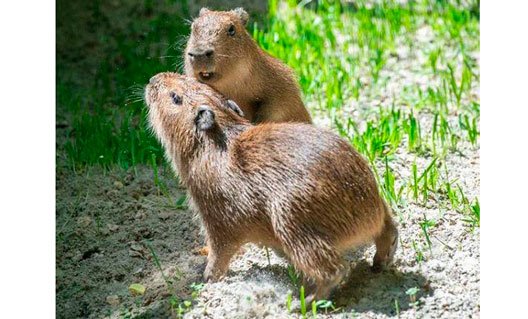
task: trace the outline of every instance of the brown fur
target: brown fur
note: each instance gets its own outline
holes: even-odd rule
[[[185,71],[187,75],[192,76],[200,81],[209,85],[227,97],[235,101],[243,110],[246,118],[254,123],[273,122],[302,122],[311,123],[311,118],[302,101],[299,88],[293,71],[279,60],[264,52],[252,38],[245,28],[248,17],[247,13],[241,8],[230,11],[212,11],[204,8],[200,12],[200,16],[193,21],[191,34],[185,50]],[[210,72],[214,74],[208,79],[203,78],[199,72]],[[212,51],[209,57],[196,55],[207,51]],[[234,28],[234,36],[228,33],[230,27]]]
[[[343,139],[331,132],[302,123],[268,123],[255,126],[232,111],[233,107],[224,97],[209,87],[191,78],[173,73],[162,73],[155,76],[147,87],[146,92],[150,123],[189,192],[190,197],[203,222],[209,247],[208,263],[204,275],[206,279],[216,280],[225,274],[231,258],[243,243],[252,242],[268,246],[283,252],[298,270],[315,282],[315,291],[311,298],[326,298],[332,288],[340,282],[348,269],[341,255],[346,250],[374,240],[377,247],[374,267],[378,269],[391,262],[397,243],[397,231],[387,207],[379,194],[375,179],[366,161]],[[177,95],[182,104],[176,105],[171,96]]]

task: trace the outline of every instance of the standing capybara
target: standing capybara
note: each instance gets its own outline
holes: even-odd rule
[[[216,280],[226,273],[231,258],[244,243],[252,242],[268,246],[283,252],[295,267],[315,284],[315,290],[308,299],[328,297],[329,292],[340,282],[348,269],[342,257],[344,251],[370,241],[375,241],[377,250],[374,260],[374,268],[380,269],[392,261],[397,244],[398,233],[388,208],[380,196],[375,179],[366,161],[343,139],[331,132],[303,123],[268,123],[254,126],[241,116],[242,112],[237,105],[209,87],[191,78],[173,73],[160,73],[152,78],[144,94],[149,108],[149,122],[188,190],[192,204],[201,217],[210,249],[204,276],[206,280]]]
[[[193,21],[191,33],[185,52],[185,70],[186,74],[195,78],[201,82],[208,84],[228,98],[240,105],[247,119],[254,123],[271,122],[311,122],[311,118],[302,101],[299,87],[293,72],[290,68],[280,61],[262,50],[245,29],[249,16],[241,7],[231,11],[213,11],[202,7],[198,17]]]

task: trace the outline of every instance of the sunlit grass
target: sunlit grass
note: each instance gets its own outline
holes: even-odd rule
[[[479,81],[478,65],[472,54],[479,49],[479,20],[476,3],[468,3],[466,7],[448,2],[417,1],[400,4],[390,1],[342,3],[335,1],[321,1],[317,6],[310,2],[284,2],[272,1],[269,22],[264,26],[254,25],[253,36],[263,48],[295,69],[308,105],[319,116],[329,118],[333,127],[370,161],[378,180],[383,196],[396,208],[410,202],[426,206],[431,198],[447,202],[451,209],[463,212],[475,220],[479,214],[478,206],[469,207],[461,186],[447,179],[449,167],[445,165],[444,159],[452,154],[459,154],[468,143],[473,147],[478,147],[480,106],[474,93]],[[433,157],[424,168],[414,163],[410,166],[411,177],[401,180],[390,166],[395,155],[403,150],[415,156]],[[380,106],[369,104],[383,95],[400,69],[425,78],[421,83],[403,83],[397,91],[391,93],[389,100]],[[401,53],[403,47],[411,58],[423,61],[420,69],[410,69]],[[420,37],[430,38],[419,43]],[[440,173],[440,167],[444,167],[445,174]],[[427,235],[427,227],[422,230]]]

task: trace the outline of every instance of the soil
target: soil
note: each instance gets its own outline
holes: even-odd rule
[[[154,182],[153,170],[144,166],[126,172],[119,168],[108,172],[94,166],[81,172],[61,171],[57,172],[57,314],[59,318],[100,318],[115,312],[122,314],[126,313],[127,306],[136,302],[127,290],[131,283],[143,283],[147,288],[145,295],[141,297],[141,303],[149,308],[152,313],[166,313],[161,304],[155,302],[166,297],[169,292],[155,265],[149,246],[158,256],[167,276],[174,277],[181,272],[186,275],[173,288],[185,297],[188,281],[198,281],[205,258],[198,253],[201,243],[200,230],[189,211],[178,206],[176,201],[185,194],[178,188],[176,178],[165,177],[171,173],[160,172],[160,181],[165,183],[168,193],[164,194]]]
[[[286,262],[271,251],[269,262],[264,249],[248,244],[232,262],[227,277],[218,283],[206,284],[194,299],[192,283],[200,283],[205,263],[203,240],[198,219],[178,201],[185,193],[178,186],[177,178],[167,169],[159,171],[159,180],[165,187],[156,186],[152,167],[137,166],[135,170],[124,171],[120,169],[107,171],[93,167],[80,172],[58,171],[57,179],[57,318],[164,318],[177,317],[177,311],[170,307],[173,290],[178,303],[187,300],[193,302],[184,317],[193,318],[290,318],[299,316],[298,289],[290,278]],[[460,212],[438,210],[433,204],[426,207],[411,204],[400,212],[400,244],[394,267],[376,275],[369,270],[375,249],[369,245],[347,255],[353,267],[347,282],[336,293],[334,300],[341,308],[334,313],[324,314],[324,310],[319,310],[319,317],[342,317],[381,318],[398,316],[404,318],[426,317],[437,318],[479,318],[479,247],[480,229],[469,231]],[[459,176],[468,189],[478,190],[479,179],[478,175],[479,163],[478,151],[469,151],[461,155],[454,155],[449,158],[452,162],[451,170]],[[438,222],[431,232],[432,250],[424,249],[425,260],[418,264],[412,242],[421,242],[423,237],[419,224],[425,216]],[[145,294],[134,297],[127,288],[136,282],[146,287]],[[405,164],[404,154],[394,169],[404,175],[409,166]],[[174,283],[172,288],[166,283],[150,248],[154,251],[167,278]],[[406,291],[414,287],[418,288],[415,306]],[[288,293],[294,295],[290,314],[287,309]]]

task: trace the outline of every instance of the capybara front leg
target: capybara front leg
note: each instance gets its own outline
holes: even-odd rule
[[[398,231],[391,217],[387,214],[385,218],[385,222],[384,227],[382,231],[379,236],[375,238],[376,249],[376,253],[374,257],[373,266],[373,272],[381,272],[384,268],[392,263],[394,255],[398,245]]]
[[[207,264],[206,268],[204,272],[204,279],[206,282],[211,281],[216,281],[225,275],[228,269],[229,263],[233,255],[238,251],[239,245],[231,244],[221,244],[223,245],[216,244],[212,241],[209,240],[209,252],[207,260]]]

